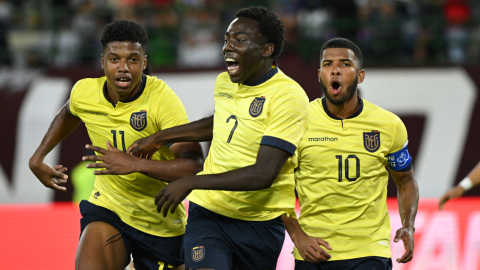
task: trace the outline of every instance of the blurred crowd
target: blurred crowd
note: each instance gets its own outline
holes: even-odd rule
[[[0,65],[28,67],[51,67],[60,68],[84,66],[99,66],[99,57],[101,53],[100,34],[102,27],[115,18],[133,19],[144,25],[149,35],[148,53],[149,65],[154,68],[163,67],[198,68],[214,68],[222,65],[221,49],[223,44],[223,34],[239,8],[251,5],[263,5],[275,11],[284,23],[286,30],[286,41],[284,54],[301,58],[305,62],[318,61],[318,51],[324,41],[337,36],[349,38],[358,44],[365,53],[365,66],[427,66],[450,65],[478,65],[480,61],[480,0],[188,0],[0,0]]]

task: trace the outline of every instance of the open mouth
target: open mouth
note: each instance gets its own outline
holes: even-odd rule
[[[341,87],[341,83],[337,81],[335,81],[331,83],[331,90],[332,94],[336,95],[340,93]]]
[[[230,75],[235,74],[238,70],[238,65],[239,67],[238,61],[232,58],[225,58],[225,61],[227,66],[228,72]]]
[[[130,78],[118,78],[116,79],[115,79],[117,83],[118,86],[121,87],[127,87],[129,84],[131,80]]]

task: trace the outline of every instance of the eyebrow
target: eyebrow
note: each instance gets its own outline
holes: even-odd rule
[[[350,59],[339,59],[339,61],[344,62],[350,62],[354,63],[354,61]],[[327,62],[333,62],[333,60],[328,59],[324,59],[322,62],[322,63]]]
[[[129,56],[133,56],[133,55],[137,56],[138,55],[142,55],[138,52],[132,52],[134,53],[130,53]],[[107,56],[109,55],[120,56],[118,54],[113,52],[109,52],[107,55]]]

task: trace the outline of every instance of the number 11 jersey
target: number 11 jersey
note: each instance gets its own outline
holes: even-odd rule
[[[157,131],[188,123],[188,118],[184,107],[177,95],[161,80],[154,77],[143,75],[139,91],[130,101],[113,104],[106,99],[106,77],[79,80],[73,87],[70,98],[70,112],[84,122],[93,145],[103,148],[107,148],[107,141],[120,150],[124,151],[137,140],[155,133]],[[104,207],[114,212],[127,224],[141,231],[155,236],[170,237],[184,234],[186,221],[185,207],[181,203],[174,214],[170,214],[165,218],[156,212],[155,196],[167,183],[147,176],[140,173],[132,173],[125,175],[97,175],[92,193],[89,199],[91,203]],[[164,147],[152,156],[152,160],[170,160],[175,158],[168,147]]]

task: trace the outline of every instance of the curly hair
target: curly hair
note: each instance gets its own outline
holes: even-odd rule
[[[257,22],[258,29],[262,36],[266,37],[266,43],[274,43],[274,50],[271,57],[274,58],[280,55],[282,51],[285,38],[285,30],[283,24],[273,12],[262,6],[251,6],[249,7],[240,9],[235,15],[237,18],[241,17],[253,19]]]
[[[102,31],[101,40],[103,50],[105,50],[108,44],[108,43],[118,41],[130,41],[134,43],[140,43],[143,49],[145,50],[145,47],[148,41],[147,32],[139,23],[129,20],[119,19],[121,20],[115,20],[104,27]]]
[[[327,41],[322,45],[320,52],[320,62],[323,55],[323,53],[326,49],[331,48],[344,48],[349,49],[353,51],[358,61],[359,65],[358,69],[362,69],[363,65],[363,55],[361,50],[356,44],[349,40],[345,38],[337,37],[339,38],[334,38]]]

